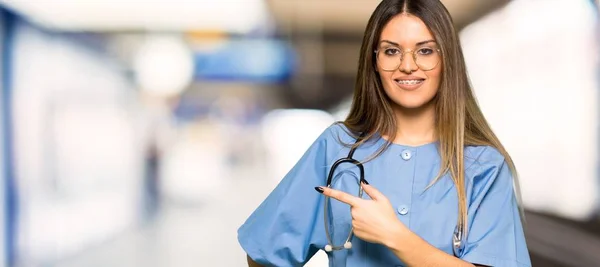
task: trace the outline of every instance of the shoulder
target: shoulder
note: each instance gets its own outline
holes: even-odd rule
[[[319,149],[325,150],[328,160],[333,160],[338,158],[342,155],[347,155],[353,144],[355,144],[357,140],[356,134],[351,132],[342,122],[336,122],[325,129],[317,141]],[[376,150],[381,145],[375,140],[368,140],[368,141],[360,145],[356,150],[357,157],[367,156],[376,151]]]
[[[506,172],[508,169],[504,155],[500,151],[493,147],[489,146],[469,146],[465,148],[465,168],[468,179],[475,184],[479,182],[484,182],[483,180],[494,177],[502,171],[510,175],[510,171]]]
[[[320,140],[326,141],[329,145],[333,145],[337,144],[341,147],[343,144],[354,143],[356,139],[353,136],[350,130],[341,122],[335,122],[324,130],[322,134],[319,137]]]
[[[478,166],[490,164],[501,164],[505,161],[505,157],[495,148],[491,146],[467,146],[465,149],[465,163],[472,165]]]

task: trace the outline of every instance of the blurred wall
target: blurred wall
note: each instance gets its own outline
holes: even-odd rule
[[[2,66],[4,66],[4,49],[5,33],[4,29],[5,23],[5,18],[4,14],[0,12],[0,88],[0,193],[0,267],[6,266],[7,262],[6,256],[7,248],[6,244],[7,242],[6,234],[8,230],[7,223],[8,216],[6,214],[7,195],[5,190],[5,186],[8,178],[6,164],[6,148],[5,144],[6,138],[6,115],[5,110],[7,102],[4,84],[4,74]]]
[[[126,75],[118,65],[100,51],[79,44],[77,37],[48,32],[19,21],[15,27],[13,74],[16,168],[20,201],[18,248],[19,258],[24,266],[32,266],[69,256],[82,249],[106,240],[134,225],[138,220],[140,213],[143,171],[143,153],[140,135],[137,131],[135,118],[137,107],[133,89]]]
[[[461,35],[470,76],[482,109],[494,129],[514,159],[520,174],[524,205],[530,210],[550,213],[573,219],[584,220],[595,214],[599,205],[600,195],[598,169],[598,150],[599,104],[597,18],[591,2],[587,0],[555,0],[542,3],[537,1],[514,0],[506,7],[466,28]]]
[[[2,192],[2,196],[0,198],[0,241],[0,266],[5,266],[6,262],[6,246],[7,240],[5,234],[8,229],[6,224],[7,220],[6,212],[5,207],[7,202],[7,198],[5,192],[5,185],[7,177],[5,170],[6,170],[5,163],[6,157],[4,153],[5,152],[4,141],[5,136],[4,131],[4,114],[2,109],[0,109],[0,170],[2,170],[0,173],[0,192]],[[4,96],[0,94],[0,101],[4,104]]]

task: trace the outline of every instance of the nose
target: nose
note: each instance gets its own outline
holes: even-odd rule
[[[413,52],[411,51],[405,51],[402,56],[399,68],[399,70],[405,73],[409,73],[415,72],[418,68],[413,56]]]

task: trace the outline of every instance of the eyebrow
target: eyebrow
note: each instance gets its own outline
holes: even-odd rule
[[[417,41],[416,46],[420,46],[425,44],[433,42],[435,43],[437,41],[433,40],[428,40],[424,41],[418,42]],[[401,46],[397,43],[387,40],[383,40],[381,41],[382,43],[385,42],[391,44],[395,46],[399,47]]]

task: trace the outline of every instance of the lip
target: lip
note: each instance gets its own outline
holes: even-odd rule
[[[415,90],[421,87],[424,83],[426,79],[421,77],[413,76],[403,76],[401,77],[397,77],[393,78],[394,83],[400,88],[406,90],[410,91]],[[422,82],[415,84],[404,84],[398,82],[403,80],[422,80]]]

